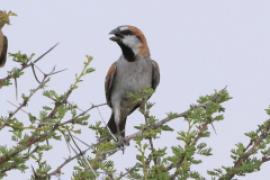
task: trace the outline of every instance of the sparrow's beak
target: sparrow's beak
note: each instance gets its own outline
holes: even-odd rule
[[[111,35],[115,35],[111,37],[110,36],[110,40],[117,42],[120,42],[123,37],[121,34],[121,32],[119,28],[115,28],[117,29],[113,29],[112,32],[111,30],[109,34]]]
[[[119,34],[120,33],[120,29],[118,28],[113,29],[112,32],[111,30],[109,34],[116,35],[114,34]]]

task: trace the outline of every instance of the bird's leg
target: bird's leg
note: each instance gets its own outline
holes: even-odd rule
[[[123,129],[122,128],[121,133],[119,137],[120,140],[121,138],[121,143],[123,143],[123,145],[127,145],[128,147],[129,143],[130,142],[126,141],[125,136],[125,129]],[[121,129],[121,128],[120,127],[120,129]]]
[[[119,108],[115,108],[114,115],[114,119],[116,127],[117,133],[116,131],[116,136],[118,143],[122,150],[123,151],[125,151],[121,148],[124,148],[124,139],[121,134],[122,134],[121,129],[121,115],[120,110]]]
[[[120,125],[119,124],[118,128],[119,126],[118,131],[117,137],[118,141],[118,145],[122,151],[124,155],[125,147],[125,143],[126,145],[125,140],[125,136],[123,136],[124,131],[123,133],[124,130],[120,131]]]
[[[120,132],[121,134],[120,135],[122,139],[122,143],[125,145],[129,145],[129,143],[130,142],[126,141],[125,136],[125,129],[127,116],[126,112],[123,112],[121,113],[122,117],[121,115],[121,120],[119,128],[120,128]]]
[[[120,114],[117,110],[115,113],[115,118],[114,119],[116,127],[117,133],[116,131],[116,136],[118,140],[120,135],[121,137],[120,128]]]

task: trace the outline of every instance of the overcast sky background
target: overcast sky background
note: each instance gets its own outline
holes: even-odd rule
[[[41,54],[56,42],[60,42],[59,46],[42,61],[39,66],[48,71],[54,64],[60,69],[68,67],[68,71],[56,76],[49,86],[61,92],[66,89],[76,73],[82,68],[84,57],[87,54],[94,56],[93,66],[96,68],[96,72],[87,77],[72,97],[72,102],[77,102],[82,109],[86,108],[92,103],[100,103],[105,102],[104,87],[104,78],[108,68],[120,55],[120,48],[109,40],[108,32],[119,25],[129,24],[134,25],[142,29],[147,38],[153,59],[159,63],[161,71],[161,83],[151,101],[156,103],[152,111],[159,118],[165,117],[167,112],[173,111],[182,112],[201,95],[212,93],[214,89],[220,89],[226,86],[233,97],[226,105],[225,121],[215,124],[217,134],[213,134],[209,140],[205,140],[213,149],[214,156],[204,159],[204,164],[194,167],[205,175],[207,169],[211,169],[226,165],[231,165],[230,151],[236,143],[241,142],[247,143],[248,139],[242,134],[248,131],[255,129],[257,125],[267,119],[264,109],[270,104],[270,86],[269,82],[270,54],[270,26],[269,22],[270,14],[270,1],[256,0],[192,0],[188,1],[178,0],[164,1],[150,0],[146,1],[140,0],[128,2],[124,0],[110,1],[100,0],[78,1],[54,0],[39,1],[31,0],[26,1],[16,0],[1,0],[0,10],[13,10],[18,16],[11,19],[12,26],[7,26],[3,29],[9,40],[9,52],[15,52],[19,50],[23,52]],[[0,115],[6,115],[8,110],[15,109],[6,100],[15,101],[14,87],[1,89],[0,98]],[[47,155],[50,163],[55,167],[61,163],[69,154],[64,143],[57,143],[54,152]],[[117,166],[123,169],[132,165],[136,161],[132,145],[126,149],[125,155],[118,153],[115,157]],[[238,179],[251,180],[256,179],[265,180],[269,179],[270,163],[263,165],[261,171]],[[37,85],[29,71],[19,82],[19,92],[25,92]],[[127,134],[134,132],[133,126],[143,122],[143,117],[137,112],[128,118],[127,129]],[[178,143],[174,138],[174,134],[165,134],[161,140],[154,143],[161,147]],[[39,112],[41,106],[50,101],[35,97],[29,107],[30,111]],[[29,177],[29,171],[24,176],[19,172],[10,172],[5,179],[10,180]],[[15,63],[8,61],[5,67],[0,72],[0,77],[5,76],[7,70],[11,69]],[[180,130],[185,130],[185,124],[179,120],[169,124]],[[10,145],[6,132],[0,134],[1,145]],[[61,179],[70,179],[72,165],[64,169],[65,174]],[[107,121],[111,113],[108,107],[101,108],[103,116]],[[86,132],[81,137],[90,143],[95,141],[94,137]],[[97,112],[93,111],[92,121],[99,119]]]

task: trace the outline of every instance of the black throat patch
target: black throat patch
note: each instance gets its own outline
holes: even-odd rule
[[[136,58],[135,54],[131,48],[122,43],[118,43],[118,45],[119,45],[126,60],[130,62],[134,62],[136,59]]]

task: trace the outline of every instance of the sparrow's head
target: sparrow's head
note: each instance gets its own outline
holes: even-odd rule
[[[123,25],[125,26],[120,26],[110,32],[111,35],[113,35],[110,39],[118,44],[122,50],[124,55],[125,56],[127,60],[134,61],[138,56],[141,57],[148,57],[151,55],[150,54],[146,39],[144,35],[141,30],[136,27],[128,25]]]

